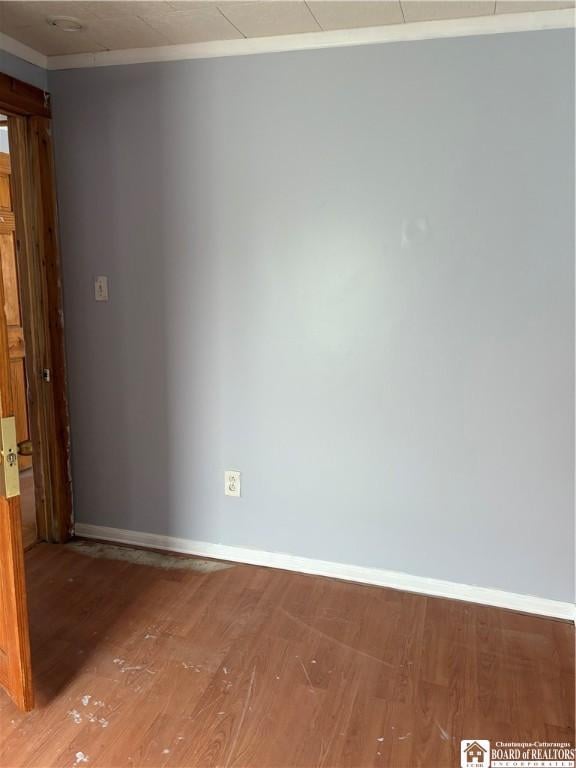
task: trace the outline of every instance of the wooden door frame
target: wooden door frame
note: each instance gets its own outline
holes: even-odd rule
[[[12,173],[13,202],[16,224],[16,255],[19,273],[25,346],[30,429],[34,450],[34,478],[38,539],[61,543],[70,538],[73,532],[72,493],[70,463],[70,440],[63,319],[63,310],[51,122],[50,96],[44,91],[0,72],[0,111],[9,116],[9,138]]]

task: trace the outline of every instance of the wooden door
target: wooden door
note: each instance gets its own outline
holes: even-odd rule
[[[20,296],[8,289],[8,310],[12,348],[10,376],[14,379],[13,392],[14,412],[18,420],[18,443],[26,439],[28,428],[33,444],[34,489],[38,538],[47,541],[62,542],[70,538],[73,528],[71,477],[70,468],[70,435],[68,415],[59,250],[52,141],[50,95],[44,91],[0,72],[0,113],[8,115],[9,151],[9,169],[10,184],[3,184],[5,198],[9,194],[4,224],[11,224],[10,206],[16,217],[17,273],[12,269],[19,283]],[[6,272],[9,273],[14,237],[10,229],[11,237],[6,240]],[[23,378],[28,387],[17,387],[15,381]],[[24,320],[24,345],[21,341],[21,321]],[[10,295],[19,301],[17,307]],[[29,457],[22,466],[30,465]]]
[[[4,286],[4,296],[6,317],[8,325],[8,333],[12,392],[15,412],[17,439],[19,443],[30,439],[27,399],[27,389],[25,359],[25,349],[15,244],[15,221],[13,207],[11,185],[11,166],[9,154],[0,152],[0,256]],[[32,464],[32,455],[19,455],[19,470],[28,469]]]
[[[0,495],[0,682],[20,709],[29,710],[33,705],[33,698],[27,609],[24,568],[24,554],[22,538],[20,499],[19,495],[8,496]],[[10,291],[13,278],[10,265],[5,269],[3,257],[1,261],[0,298],[0,418],[15,417],[17,398],[13,393],[13,381],[19,386],[18,380],[13,378],[9,333],[9,321],[14,319],[10,313],[14,310],[5,296],[4,281]],[[13,238],[13,216],[6,207],[1,213],[2,234]],[[4,189],[3,206],[7,202]],[[8,460],[1,454],[2,463]],[[0,465],[0,473],[5,470]]]

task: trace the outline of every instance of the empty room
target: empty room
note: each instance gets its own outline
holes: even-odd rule
[[[575,227],[575,3],[565,0],[0,0],[0,767],[20,768],[575,768]]]

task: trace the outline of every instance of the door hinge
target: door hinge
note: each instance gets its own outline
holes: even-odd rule
[[[42,380],[46,382],[50,382],[51,380],[51,370],[48,368],[43,368],[41,374]]]
[[[16,437],[16,425],[14,416],[0,418],[0,459],[1,463],[0,474],[0,495],[9,498],[20,496],[19,468],[18,459],[18,447]]]

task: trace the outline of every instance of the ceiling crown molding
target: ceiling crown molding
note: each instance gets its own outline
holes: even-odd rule
[[[0,48],[40,67],[50,70],[59,70],[224,57],[376,44],[520,32],[572,28],[576,27],[576,9],[565,9],[522,13],[504,14],[482,17],[472,17],[448,20],[407,23],[373,27],[279,36],[229,40],[187,44],[54,56],[47,57],[7,36],[0,33]]]
[[[43,54],[38,52],[26,45],[0,32],[0,52],[6,52],[32,64],[44,69],[48,69],[48,58]]]

